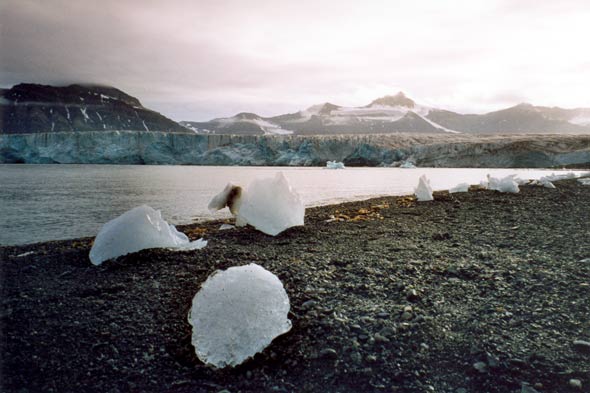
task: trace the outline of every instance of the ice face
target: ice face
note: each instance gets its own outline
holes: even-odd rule
[[[220,193],[213,197],[208,206],[208,209],[212,212],[222,209],[227,206],[232,214],[236,215],[238,212],[241,204],[242,188],[238,186],[231,183],[228,183],[224,189]]]
[[[345,167],[343,163],[341,162],[331,161],[327,161],[326,166],[327,169],[345,169]]]
[[[460,183],[449,190],[449,193],[453,193],[468,192],[470,185],[467,183]]]
[[[238,365],[266,348],[274,338],[289,331],[292,325],[288,317],[290,305],[288,296],[277,276],[256,264],[250,264],[245,266],[235,267],[213,273],[205,282],[193,299],[189,322],[193,327],[192,342],[199,360],[219,368]]]
[[[519,185],[515,178],[515,175],[510,175],[503,178],[496,178],[492,177],[488,174],[487,176],[488,180],[488,185],[487,189],[494,190],[501,192],[518,193],[519,191]]]
[[[434,199],[432,193],[432,189],[429,181],[425,175],[422,175],[419,179],[419,183],[415,190],[415,194],[418,201],[431,201]]]
[[[186,250],[203,248],[208,243],[202,239],[190,242],[186,235],[176,230],[174,226],[167,223],[161,216],[160,212],[146,205],[142,205],[126,212],[120,216],[106,223],[101,229],[95,239],[89,255],[91,261],[94,265],[98,265],[107,260],[148,248],[174,248]]]
[[[243,194],[240,208],[236,218],[236,225],[241,226],[247,224],[251,225],[260,231],[269,235],[274,236],[291,227],[304,225],[304,221],[305,209],[298,194],[292,189],[282,172],[278,172],[274,178],[268,178],[256,179],[250,183],[245,193]]]

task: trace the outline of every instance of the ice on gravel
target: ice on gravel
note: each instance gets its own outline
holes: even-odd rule
[[[213,197],[208,206],[208,209],[212,212],[222,209],[227,206],[232,214],[236,215],[238,213],[241,202],[242,188],[232,183],[228,183],[225,187],[223,191]]]
[[[248,224],[268,235],[275,236],[287,229],[294,226],[300,226],[304,225],[305,208],[297,192],[293,190],[282,172],[278,172],[273,178],[262,178],[253,180],[243,194],[240,208],[236,218],[236,225],[241,226]]]
[[[419,183],[415,190],[415,194],[418,201],[431,201],[434,199],[432,193],[432,188],[429,181],[426,176],[427,175],[422,175],[419,179]]]
[[[191,242],[186,235],[176,230],[175,226],[168,224],[162,217],[160,212],[146,205],[142,205],[126,212],[120,216],[106,223],[101,229],[95,239],[89,255],[91,261],[94,265],[98,265],[107,260],[148,248],[173,248],[187,250],[200,249],[206,246],[207,242],[201,239]]]
[[[455,193],[468,192],[470,185],[467,183],[461,183],[449,189],[449,193]]]
[[[580,178],[582,179],[578,179],[578,182],[585,186],[590,186],[590,178]]]
[[[291,330],[291,323],[288,317],[290,306],[289,298],[281,282],[277,276],[256,264],[251,264],[243,266],[230,268],[224,271],[218,271],[209,276],[193,299],[188,321],[192,326],[192,342],[198,358],[205,363],[220,368],[239,365],[247,359],[264,350],[274,338]]]
[[[326,166],[327,169],[345,169],[345,165],[341,162],[331,161],[327,161]]]
[[[495,190],[500,192],[517,193],[519,192],[519,184],[516,179],[516,175],[510,175],[503,178],[499,178],[491,177],[488,173],[487,178],[487,188],[491,190]]]

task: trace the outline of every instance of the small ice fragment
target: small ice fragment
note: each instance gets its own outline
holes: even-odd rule
[[[518,193],[519,191],[519,186],[515,179],[516,175],[510,175],[503,178],[496,178],[492,177],[488,174],[487,176],[488,180],[488,189],[497,191],[501,192]]]
[[[247,359],[264,350],[274,338],[291,330],[291,322],[288,318],[290,304],[288,296],[281,282],[277,276],[256,264],[251,264],[244,266],[232,267],[224,271],[217,271],[209,276],[193,299],[188,321],[192,326],[192,341],[197,357],[205,363],[220,368],[239,365]]]
[[[207,242],[202,239],[190,242],[186,235],[176,230],[175,226],[168,224],[161,216],[161,212],[146,205],[142,205],[126,212],[120,216],[106,223],[101,229],[95,239],[89,255],[92,263],[98,265],[107,260],[148,248],[172,248],[184,250],[200,249],[206,246]]]
[[[578,179],[578,182],[585,186],[590,186],[590,178],[580,178],[582,179]]]
[[[212,212],[222,209],[227,206],[228,206],[231,213],[235,215],[239,212],[239,210],[242,198],[242,188],[232,183],[228,183],[225,187],[223,191],[213,197],[208,205],[208,209]]]
[[[234,229],[235,227],[236,226],[229,224],[224,224],[226,223],[222,224],[219,228],[219,230],[225,230]]]
[[[345,167],[343,163],[341,162],[331,161],[327,161],[326,166],[327,169],[345,169]]]
[[[400,166],[400,168],[411,169],[416,168],[415,164],[410,161],[404,161]]]
[[[18,258],[27,256],[35,254],[35,252],[34,251],[31,251],[27,252],[16,255],[17,258],[18,256]]]
[[[468,192],[470,185],[467,183],[460,183],[449,190],[449,193],[453,193]]]
[[[429,181],[426,176],[427,175],[422,175],[419,179],[419,183],[415,190],[415,194],[418,201],[431,201],[434,199],[432,193],[432,188]]]
[[[248,224],[254,227],[260,231],[269,235],[275,236],[290,227],[304,225],[304,221],[305,209],[297,192],[293,190],[282,172],[278,172],[274,178],[254,179],[243,194],[240,208],[236,218],[236,225],[241,226]]]

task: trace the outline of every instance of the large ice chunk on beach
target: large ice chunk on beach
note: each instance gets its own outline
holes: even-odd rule
[[[175,226],[168,224],[162,217],[160,212],[146,205],[142,205],[126,212],[120,216],[106,223],[101,229],[95,239],[89,255],[91,261],[94,265],[98,265],[107,260],[148,248],[176,248],[186,250],[203,248],[208,243],[202,239],[190,242],[186,235],[176,230]]]
[[[415,194],[418,201],[431,201],[434,199],[432,193],[432,188],[429,181],[426,176],[427,175],[422,175],[419,179],[419,183],[415,190]]]
[[[260,231],[269,235],[275,236],[290,227],[304,225],[305,208],[297,192],[293,190],[282,172],[278,172],[273,178],[262,178],[253,180],[243,194],[240,208],[236,218],[236,225],[243,225],[247,224],[251,225]]]
[[[222,209],[227,206],[232,214],[236,215],[239,211],[241,203],[242,189],[241,187],[232,183],[228,183],[224,189],[218,194],[213,197],[208,206],[208,209],[212,212]]]
[[[467,183],[461,183],[449,189],[449,193],[455,193],[468,192],[470,185]]]
[[[327,169],[345,169],[345,167],[344,163],[340,162],[332,161],[327,161],[326,166]]]
[[[274,338],[289,331],[292,325],[288,317],[290,306],[288,295],[277,276],[256,264],[250,264],[245,266],[235,267],[213,273],[205,282],[193,299],[189,322],[193,327],[192,341],[196,354],[201,361],[219,368],[238,365],[266,348]]]
[[[519,185],[516,179],[516,175],[510,175],[503,178],[497,178],[491,177],[488,173],[487,177],[488,181],[488,186],[487,188],[491,190],[495,190],[500,192],[517,193],[519,192]]]

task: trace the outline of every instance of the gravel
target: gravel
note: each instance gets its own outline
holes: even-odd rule
[[[435,193],[434,202],[417,203],[410,197],[393,197],[308,209],[305,226],[291,229],[274,238],[246,227],[219,231],[220,221],[180,227],[192,240],[204,234],[210,245],[201,251],[177,252],[162,249],[144,250],[95,267],[87,260],[92,238],[0,248],[1,283],[0,392],[220,392],[492,392],[582,392],[590,383],[590,359],[582,342],[590,342],[590,264],[581,262],[590,259],[590,191],[574,180],[556,182],[557,190],[524,186],[518,195],[474,189],[464,194]],[[255,262],[280,277],[290,298],[292,330],[274,340],[266,350],[234,369],[215,370],[202,364],[195,356],[187,317],[193,296],[208,276],[216,270]]]

